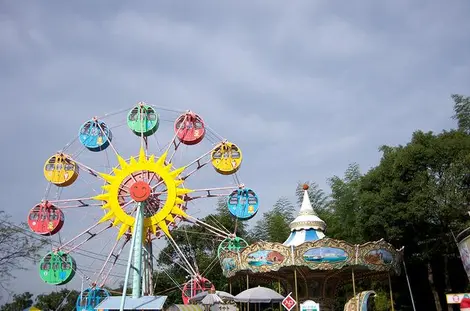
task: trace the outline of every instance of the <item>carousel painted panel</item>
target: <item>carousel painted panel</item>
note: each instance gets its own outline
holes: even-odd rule
[[[237,260],[233,258],[229,257],[225,258],[224,257],[221,261],[221,265],[224,273],[224,275],[234,274],[237,269]]]
[[[241,258],[241,264],[242,268],[251,270],[253,272],[259,272],[276,271],[280,269],[281,267],[291,265],[290,256],[290,249],[279,243],[257,242],[259,243],[254,244],[243,250]]]
[[[231,277],[235,275],[240,269],[240,267],[237,253],[232,251],[225,251],[220,254],[219,259],[223,274],[226,277]]]
[[[318,241],[304,243],[295,249],[295,261],[297,265],[305,265],[312,269],[326,270],[342,268],[347,265],[353,264],[355,257],[354,247],[351,245],[342,241],[326,238]]]
[[[394,249],[392,245],[382,240],[375,242],[370,242],[359,246],[359,253],[358,264],[366,266],[372,270],[381,271],[385,271],[394,270],[396,274],[400,274],[401,270],[400,264],[401,262],[401,256],[400,252]]]

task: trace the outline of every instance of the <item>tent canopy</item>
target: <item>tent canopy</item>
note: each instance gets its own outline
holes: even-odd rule
[[[251,288],[244,291],[235,296],[234,300],[237,302],[260,303],[272,303],[281,302],[284,298],[283,296],[271,289],[264,287],[259,286],[257,287]]]

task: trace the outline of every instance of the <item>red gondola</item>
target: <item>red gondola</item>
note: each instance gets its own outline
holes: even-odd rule
[[[215,288],[213,284],[207,279],[199,275],[197,276],[192,278],[190,281],[186,282],[183,288],[182,295],[182,299],[184,304],[189,304],[189,300],[195,295],[204,291],[215,290]]]
[[[175,122],[174,129],[176,134],[178,138],[183,144],[190,145],[194,145],[202,141],[204,137],[206,132],[204,122],[202,118],[198,115],[190,111],[180,116],[179,116]]]
[[[60,231],[64,223],[64,215],[62,211],[49,202],[45,201],[38,204],[30,210],[28,217],[28,224],[31,230],[36,233],[42,235],[53,235]]]

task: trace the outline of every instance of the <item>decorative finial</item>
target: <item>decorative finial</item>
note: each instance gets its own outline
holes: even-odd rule
[[[303,190],[308,190],[309,189],[309,185],[308,184],[304,184],[303,186]]]

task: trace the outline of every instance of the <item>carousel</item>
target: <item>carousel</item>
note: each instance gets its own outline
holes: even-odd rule
[[[374,295],[373,291],[356,293],[356,281],[366,279],[377,279],[388,280],[390,285],[390,275],[400,275],[403,249],[398,250],[383,240],[356,245],[344,241],[328,238],[325,234],[327,225],[314,211],[308,196],[308,186],[304,185],[304,191],[303,200],[298,215],[290,224],[291,234],[283,244],[260,241],[248,246],[235,239],[232,244],[219,252],[219,259],[224,274],[229,280],[229,284],[241,279],[245,282],[247,288],[263,283],[277,283],[279,292],[285,294],[292,293],[292,297],[297,301],[297,311],[302,302],[313,301],[319,304],[322,311],[328,311],[333,309],[340,287],[347,283],[352,283],[352,297],[345,306],[345,310],[358,310],[358,307],[367,307]],[[392,290],[390,286],[390,297],[393,297]],[[393,298],[391,303],[393,311]]]

